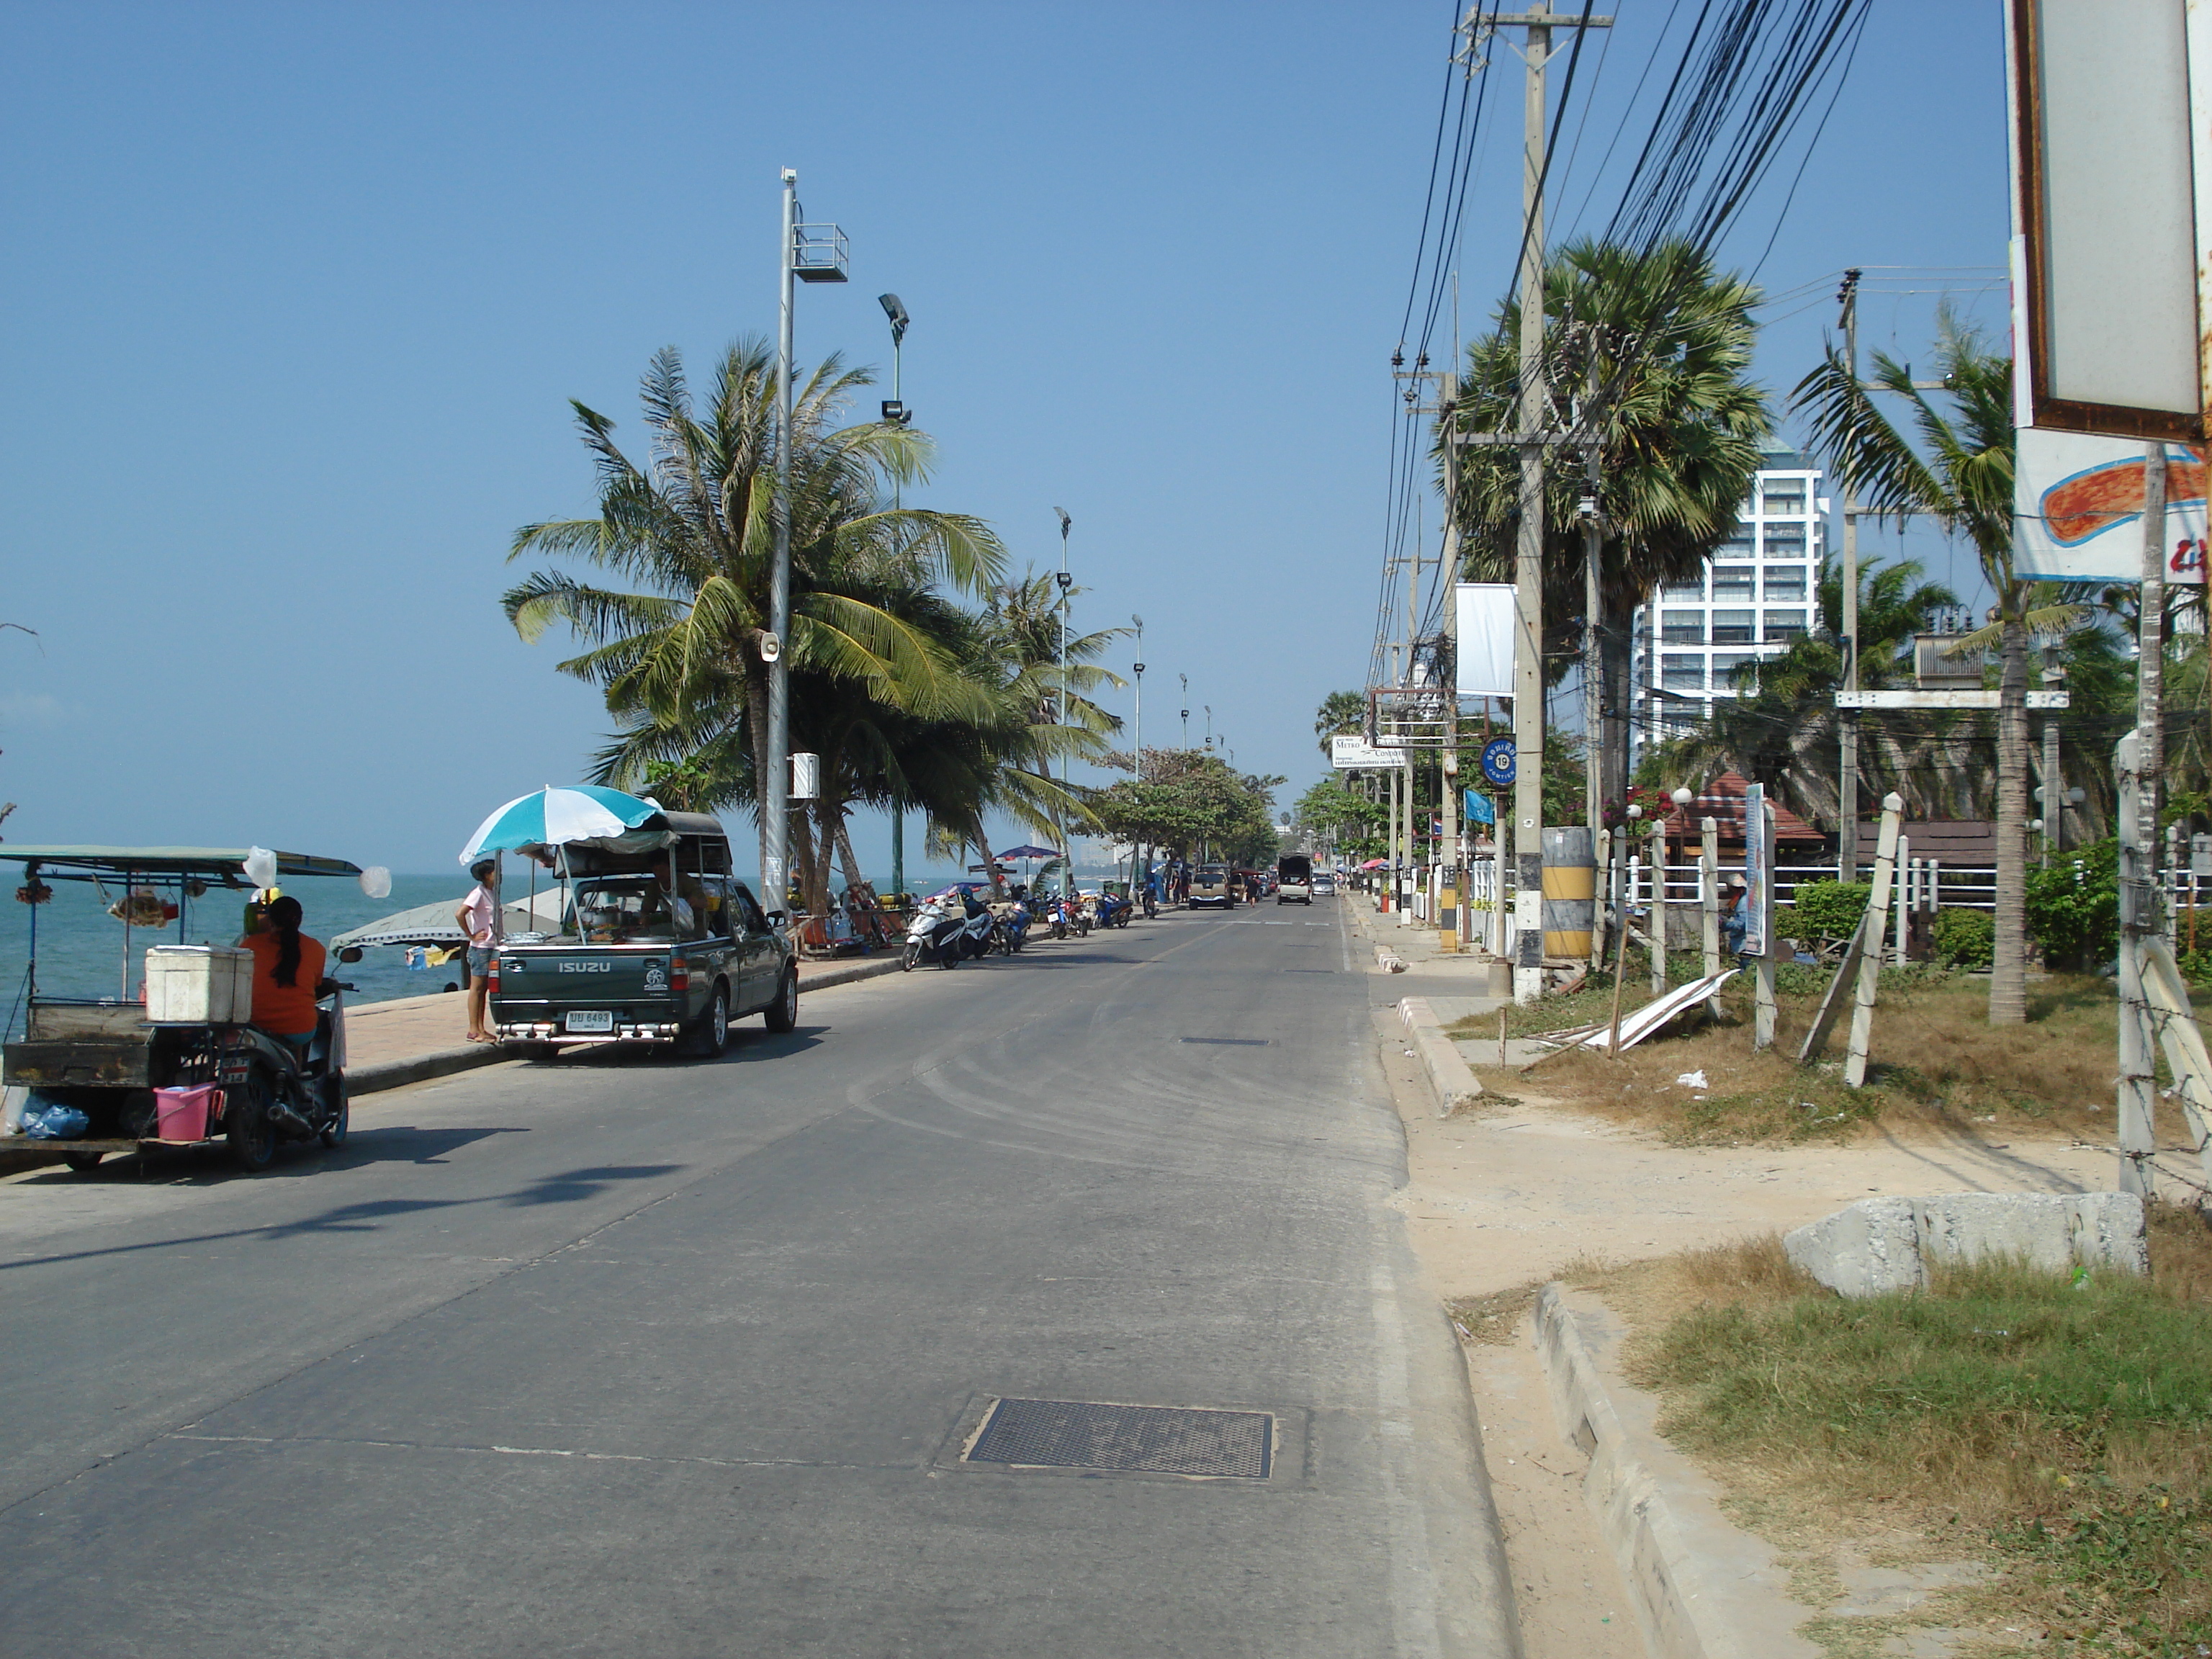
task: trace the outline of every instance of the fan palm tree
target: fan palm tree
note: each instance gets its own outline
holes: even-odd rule
[[[605,586],[556,569],[538,569],[502,596],[507,616],[526,640],[562,623],[588,647],[558,668],[601,687],[620,732],[599,758],[602,776],[626,781],[674,768],[689,797],[724,802],[750,795],[766,767],[769,666],[763,659],[775,525],[775,358],[764,342],[745,338],[722,355],[704,408],[696,408],[677,350],[657,353],[641,385],[650,458],[640,465],[615,444],[613,422],[579,402],[572,405],[599,473],[599,516],[534,523],[517,532],[509,554],[578,558],[617,579]],[[795,399],[791,437],[791,637],[783,644],[795,691],[816,682],[854,689],[883,708],[931,719],[994,719],[993,689],[966,672],[923,597],[939,580],[979,593],[1000,574],[1004,551],[987,525],[968,515],[883,507],[884,484],[925,478],[932,448],[926,435],[888,423],[836,424],[851,396],[872,377],[831,357],[806,376]],[[808,718],[794,694],[795,726]]]
[[[1565,247],[1546,270],[1547,345],[1553,431],[1587,434],[1598,442],[1596,500],[1602,525],[1599,625],[1604,649],[1605,796],[1618,800],[1626,785],[1628,647],[1632,611],[1659,583],[1690,576],[1734,530],[1772,424],[1765,392],[1749,378],[1759,289],[1744,279],[1721,272],[1688,243],[1668,241],[1646,255],[1588,240]],[[1479,580],[1512,580],[1518,527],[1519,457],[1510,447],[1462,447],[1455,470],[1444,438],[1451,432],[1519,429],[1518,307],[1506,308],[1493,333],[1471,345],[1452,412],[1440,428],[1437,465],[1457,505],[1466,574]],[[1585,623],[1584,532],[1576,513],[1587,472],[1562,456],[1547,472],[1544,650],[1556,678],[1565,674]]]
[[[2011,404],[2012,364],[1947,309],[1938,313],[1936,360],[1948,408],[1940,408],[1913,380],[1912,367],[1881,352],[1874,356],[1873,386],[1905,400],[1911,437],[1886,416],[1840,351],[1833,348],[1796,390],[1797,404],[1809,416],[1815,441],[1838,471],[1852,479],[1865,509],[1879,519],[1923,514],[1972,543],[1996,599],[2001,667],[1997,730],[1996,849],[1993,965],[1988,1018],[1993,1024],[2021,1024],[2026,1020],[2025,883],[2027,831],[2027,649],[2035,583],[2015,577],[2013,564],[2014,439]]]

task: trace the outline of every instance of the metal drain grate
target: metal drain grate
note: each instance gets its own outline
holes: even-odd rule
[[[1265,1480],[1270,1474],[1274,1419],[1266,1413],[1000,1398],[964,1461],[970,1462]]]
[[[1226,1037],[1206,1037],[1186,1036],[1178,1040],[1186,1044],[1233,1046],[1269,1046],[1272,1040]]]

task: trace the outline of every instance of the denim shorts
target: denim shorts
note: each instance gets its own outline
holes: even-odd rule
[[[471,975],[477,977],[487,977],[491,970],[495,951],[494,947],[471,945],[467,951],[466,964]]]

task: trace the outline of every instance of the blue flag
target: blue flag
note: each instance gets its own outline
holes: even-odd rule
[[[1494,825],[1496,817],[1490,797],[1473,790],[1468,790],[1466,793],[1466,816],[1470,822]]]

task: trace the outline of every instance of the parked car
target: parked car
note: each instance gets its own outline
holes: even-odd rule
[[[788,1032],[796,1024],[798,982],[795,953],[784,932],[782,911],[765,912],[746,884],[733,876],[728,842],[719,821],[702,815],[665,812],[646,828],[664,832],[665,844],[636,850],[575,842],[560,849],[566,891],[558,932],[508,937],[496,954],[489,980],[489,1020],[501,1042],[526,1045],[685,1045],[703,1056],[723,1051],[731,1020],[760,1012],[770,1031]]]

